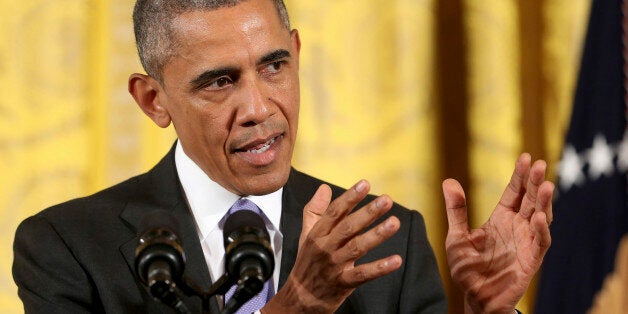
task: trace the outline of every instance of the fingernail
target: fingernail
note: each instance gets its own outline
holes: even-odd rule
[[[366,182],[363,180],[361,180],[355,185],[355,189],[356,191],[361,193],[365,191],[366,189]]]

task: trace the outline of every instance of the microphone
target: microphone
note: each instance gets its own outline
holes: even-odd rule
[[[158,210],[145,215],[139,226],[139,242],[135,252],[135,269],[141,281],[147,286],[150,293],[154,298],[178,310],[182,313],[190,313],[181,299],[182,293],[177,287],[177,283],[181,280],[185,264],[185,255],[177,234],[178,227],[176,219],[168,212],[164,210]]]
[[[239,210],[228,216],[223,229],[223,235],[225,250],[225,268],[229,278],[237,278],[237,288],[233,296],[225,306],[225,312],[230,314],[262,290],[265,282],[271,277],[274,269],[274,255],[271,247],[269,234],[261,217],[255,212],[248,210]]]

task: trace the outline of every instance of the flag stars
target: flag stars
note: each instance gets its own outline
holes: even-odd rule
[[[568,190],[575,184],[580,185],[586,180],[582,171],[584,164],[580,157],[572,145],[567,145],[563,153],[563,157],[559,165],[559,184],[562,190]]]
[[[563,154],[562,159],[559,165],[559,186],[562,191],[567,191],[575,185],[581,186],[587,180],[591,180],[595,181],[603,176],[610,177],[617,171],[619,173],[625,173],[628,169],[628,132],[626,132],[621,142],[614,144],[609,144],[606,139],[602,134],[597,134],[594,139],[591,148],[583,151],[579,154],[571,144],[566,144]],[[617,155],[616,165],[614,161]],[[584,169],[588,169],[585,173]]]
[[[604,136],[598,134],[594,139],[593,146],[588,153],[589,161],[589,174],[592,180],[596,180],[603,175],[608,177],[612,176],[614,171],[613,160],[614,154],[613,150],[608,144]]]

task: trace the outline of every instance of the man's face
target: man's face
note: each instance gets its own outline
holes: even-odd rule
[[[297,31],[289,32],[282,23],[272,1],[266,0],[252,0],[243,2],[235,6],[208,11],[198,11],[185,13],[176,18],[173,25],[176,48],[175,54],[163,68],[163,91],[158,99],[171,117],[185,153],[213,180],[232,192],[241,195],[259,195],[275,191],[285,184],[288,178],[297,131],[299,106],[299,86],[298,73],[300,44]]]

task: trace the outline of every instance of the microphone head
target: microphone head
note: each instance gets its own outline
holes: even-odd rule
[[[274,256],[270,242],[270,237],[261,216],[254,212],[249,210],[241,210],[233,213],[228,217],[223,228],[223,237],[225,248],[225,266],[227,273],[231,276],[242,277],[243,273],[249,271],[253,264],[260,268],[262,283],[270,278],[274,269]]]
[[[138,229],[139,242],[135,252],[135,270],[142,281],[146,284],[151,284],[147,282],[149,266],[158,260],[167,262],[171,269],[172,275],[175,280],[182,277],[185,261],[185,255],[179,239],[177,235],[178,229],[178,223],[176,219],[170,212],[163,210],[156,210],[145,215],[140,222]]]
[[[252,232],[265,239],[270,243],[270,238],[264,222],[261,216],[254,212],[249,210],[241,210],[233,213],[228,216],[223,228],[223,240],[225,248],[234,240],[234,236],[236,237],[240,235],[243,229],[248,232]]]

